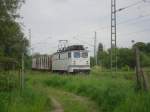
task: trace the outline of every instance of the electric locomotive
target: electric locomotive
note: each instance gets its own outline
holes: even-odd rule
[[[84,48],[83,45],[71,45],[73,46],[69,46],[66,48],[64,47],[63,49],[59,50],[55,53],[52,56],[52,71],[69,72],[69,73],[82,72],[90,72],[90,60],[89,51]]]

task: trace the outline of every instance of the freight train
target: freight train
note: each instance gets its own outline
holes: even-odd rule
[[[55,72],[66,72],[70,73],[85,72],[89,73],[91,68],[90,67],[90,60],[89,51],[86,49],[85,49],[83,45],[74,45],[66,47],[65,47],[60,50],[59,50],[55,53],[51,55],[43,55],[33,56],[32,61],[32,69],[37,70],[47,70]]]

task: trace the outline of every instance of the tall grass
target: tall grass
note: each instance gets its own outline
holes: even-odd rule
[[[47,95],[41,92],[35,91],[35,90],[30,88],[26,88],[26,89],[22,91],[22,93],[17,92],[19,91],[12,91],[11,93],[5,92],[0,92],[0,112],[45,112],[50,106],[51,108],[51,104],[50,100],[47,96]]]
[[[50,98],[49,100],[48,95],[38,88],[38,89],[35,88],[30,85],[26,84],[26,88],[25,86],[24,90],[20,91],[17,86],[18,82],[16,77],[14,76],[16,75],[8,74],[1,74],[0,77],[1,78],[0,81],[1,86],[0,87],[0,112],[46,112],[48,109],[50,112],[51,105]]]
[[[107,72],[108,73],[95,74],[97,73],[91,73],[94,75],[86,76],[49,76],[43,80],[41,80],[43,83],[49,86],[52,86],[57,88],[64,89],[67,91],[73,92],[79,95],[81,95],[89,97],[93,100],[98,103],[99,107],[100,107],[102,112],[150,112],[150,94],[146,93],[142,93],[142,92],[138,94],[134,91],[134,86],[133,73],[125,73],[121,72],[117,74],[111,74]]]

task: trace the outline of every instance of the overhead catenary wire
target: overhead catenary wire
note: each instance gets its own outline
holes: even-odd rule
[[[147,0],[141,0],[139,1],[129,5],[122,8],[120,8],[116,10],[117,12],[120,11],[133,7],[140,4],[148,2]],[[107,26],[102,26],[104,27],[97,28],[94,30],[92,31],[96,31],[106,29],[109,27]],[[120,24],[124,24],[121,22],[116,25]],[[134,19],[140,18],[140,17],[138,17]],[[126,21],[122,21],[125,22],[126,24]],[[142,16],[145,17],[147,16]],[[149,14],[148,16],[150,16]],[[142,18],[143,17],[141,17],[141,18]]]
[[[131,22],[133,22],[135,23],[131,23],[134,24],[138,22],[138,21],[145,18],[145,17],[149,17],[150,15],[150,13],[147,13],[149,14],[139,16],[134,18],[133,18],[123,21],[118,22],[117,25],[118,26]],[[108,26],[104,26],[96,30],[95,31],[107,29],[110,27]],[[88,45],[90,44],[84,41],[83,43],[87,44]],[[149,18],[145,20],[141,20],[144,21],[148,21],[149,19]],[[81,40],[79,39],[78,39],[79,41]],[[137,22],[135,22],[135,21],[136,21]],[[83,41],[83,40],[82,39],[82,41]]]
[[[143,3],[146,2],[150,2],[150,1],[145,0],[141,0],[141,1],[136,2],[125,7],[121,8],[115,11],[119,12],[126,9],[130,8]],[[146,14],[148,15],[141,16],[131,19],[124,21],[118,23],[117,25],[120,25],[131,22],[132,21],[136,22],[135,21],[135,20],[145,18],[143,17],[147,17],[150,16],[150,14]],[[149,30],[150,29],[146,29],[138,31],[137,31],[125,34],[128,35],[138,33],[144,32]],[[88,45],[90,45],[90,44],[84,41],[81,41],[84,43]],[[107,27],[102,27],[99,29],[105,29],[109,27]],[[82,40],[77,39],[80,41]],[[149,20],[148,18],[147,20]],[[135,24],[135,23],[134,22],[134,24]],[[96,29],[96,31],[97,31],[97,30]]]
[[[134,25],[139,25],[141,23],[149,22],[150,20],[150,18],[147,18],[143,20],[140,20],[133,22],[128,25],[132,26],[131,25],[133,26]],[[119,26],[120,28],[121,23]]]
[[[46,42],[48,39],[52,39],[52,37],[49,37],[45,38],[45,39],[40,41],[41,42],[34,43],[32,44],[33,46],[39,44],[44,43],[46,39]]]
[[[78,37],[74,37],[72,38],[79,41],[92,47],[93,47],[95,46],[91,44],[77,38]]]
[[[150,3],[150,0],[142,0],[146,3]]]
[[[131,22],[135,22],[136,21],[144,18],[150,16],[150,12],[149,14],[143,15],[133,18],[123,21],[118,22],[117,25],[118,26],[123,25],[121,24],[125,24]],[[96,30],[97,31],[101,29],[102,30],[109,28],[109,26],[104,26]]]
[[[144,0],[140,0],[142,1],[138,1],[134,3],[129,5],[122,8],[117,9],[116,12],[119,12],[129,8],[133,7],[142,3],[146,1]]]
[[[146,1],[146,2],[150,2],[146,0],[142,0],[137,2],[136,2],[125,7],[123,8],[126,9],[132,7],[133,7]],[[118,23],[117,25],[119,25],[127,23],[133,21],[137,19],[140,19],[145,17],[147,16],[143,16],[141,17],[133,18],[133,20],[131,19],[124,21]],[[75,40],[77,40],[83,43],[92,47],[93,47],[95,46],[83,40],[75,38],[77,39]],[[104,29],[109,27],[102,27],[97,30],[99,30],[100,29]],[[95,31],[97,31],[96,29]],[[118,8],[118,10],[119,10],[119,9]],[[150,16],[150,15],[149,14],[149,16]],[[93,29],[93,31],[94,31],[94,30]]]
[[[137,19],[142,19],[144,18],[150,16],[150,14],[148,14],[143,16],[140,16],[140,17],[136,17],[137,18],[129,19],[129,20],[125,20],[125,21],[120,22],[117,25],[122,25],[122,24],[128,23],[134,21],[134,23],[131,24],[134,24],[137,23],[139,21],[135,22],[135,20],[137,20]],[[73,37],[75,39],[87,45],[89,45],[93,47],[95,46],[90,44],[91,44],[87,42],[77,38],[77,37]],[[147,21],[150,20],[150,18],[149,18],[145,20],[144,21]],[[105,27],[105,28],[108,28],[108,27]],[[119,33],[118,35],[120,35]],[[132,34],[130,33],[130,34]],[[143,21],[143,20],[142,21]],[[103,27],[104,28],[104,27]]]
[[[145,29],[133,32],[123,34],[119,34],[117,35],[123,36],[132,35],[133,34],[137,34],[143,32],[149,31],[150,29],[150,28],[146,28],[148,29]]]

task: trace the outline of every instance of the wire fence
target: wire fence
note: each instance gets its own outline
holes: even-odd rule
[[[17,62],[12,59],[8,58],[10,59],[2,58],[4,59],[0,60],[0,92],[10,92],[15,89],[19,89],[20,87],[20,75],[21,77],[20,69]]]

